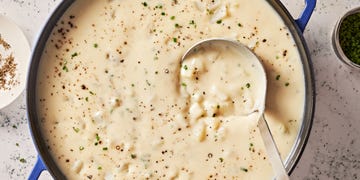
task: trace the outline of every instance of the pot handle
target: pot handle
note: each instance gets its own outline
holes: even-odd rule
[[[42,171],[46,170],[46,168],[42,161],[40,157],[38,156],[36,163],[29,177],[28,176],[28,180],[38,180],[40,175],[41,175]]]
[[[312,14],[316,5],[316,0],[305,0],[305,7],[302,13],[299,18],[295,20],[296,24],[297,24],[301,31],[302,32],[304,32],[306,26],[309,21]]]

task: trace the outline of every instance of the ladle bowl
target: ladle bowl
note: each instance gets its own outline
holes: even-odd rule
[[[262,88],[260,93],[258,93],[259,97],[257,96],[252,110],[244,114],[249,115],[255,113],[259,114],[258,122],[257,122],[259,130],[263,140],[267,153],[269,159],[275,174],[275,178],[279,180],[285,180],[290,179],[285,169],[284,164],[280,156],[272,135],[264,115],[265,107],[266,96],[267,86],[267,79],[266,72],[261,62],[257,56],[246,46],[237,41],[229,39],[221,38],[212,38],[210,39],[206,39],[198,42],[192,46],[186,51],[182,57],[181,62],[186,61],[188,57],[193,54],[198,53],[205,53],[208,51],[199,51],[202,49],[210,48],[211,50],[223,48],[227,51],[237,51],[236,55],[243,60],[250,61],[252,66],[256,66],[256,74],[260,77],[258,82]]]

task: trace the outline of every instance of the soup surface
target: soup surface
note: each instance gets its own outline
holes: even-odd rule
[[[227,59],[227,54],[220,55],[214,51],[206,53],[206,59],[192,57],[181,63],[181,58],[185,51],[197,42],[204,39],[218,37],[236,40],[251,48],[261,60],[266,69],[268,85],[265,114],[283,160],[287,157],[295,141],[303,118],[305,89],[302,66],[298,51],[290,33],[279,16],[265,0],[148,1],[128,0],[77,0],[67,11],[56,25],[47,43],[41,59],[37,83],[37,104],[43,136],[54,159],[68,179],[271,179],[273,175],[257,125],[258,113],[248,114],[256,108],[259,100],[258,93],[262,88],[257,81],[256,71],[251,64],[243,61]]]

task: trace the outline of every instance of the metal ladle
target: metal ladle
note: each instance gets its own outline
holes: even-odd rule
[[[289,178],[285,168],[274,140],[264,115],[265,107],[266,94],[267,80],[266,73],[262,64],[256,55],[248,48],[244,45],[236,41],[227,39],[217,38],[213,38],[211,39],[206,39],[198,42],[188,49],[182,57],[181,62],[182,62],[191,54],[198,52],[198,49],[202,47],[207,48],[204,46],[215,44],[219,45],[220,44],[225,46],[226,45],[234,47],[238,50],[243,57],[242,58],[246,57],[249,61],[253,61],[254,65],[259,67],[260,71],[258,72],[262,78],[258,83],[263,83],[263,94],[261,94],[261,97],[257,97],[260,103],[255,104],[255,110],[247,114],[249,115],[255,112],[259,113],[260,117],[258,120],[258,127],[261,135],[272,167],[275,174],[275,178],[279,180],[288,180]]]

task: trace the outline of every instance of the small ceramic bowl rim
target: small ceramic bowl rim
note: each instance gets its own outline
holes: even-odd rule
[[[29,43],[25,35],[19,26],[14,22],[10,18],[0,14],[0,33],[7,41],[12,47],[10,49],[14,56],[15,62],[17,64],[16,73],[16,78],[20,83],[14,86],[9,90],[0,90],[0,110],[6,107],[16,100],[21,94],[24,90],[26,86],[27,82],[28,67],[29,67],[31,51]]]
[[[360,13],[360,7],[356,7],[348,11],[343,15],[341,17],[337,22],[334,29],[332,41],[333,47],[336,54],[342,62],[343,62],[351,67],[355,68],[360,70],[360,64],[357,64],[351,61],[345,54],[340,44],[339,37],[339,33],[341,25],[344,19],[349,16],[358,13]]]

